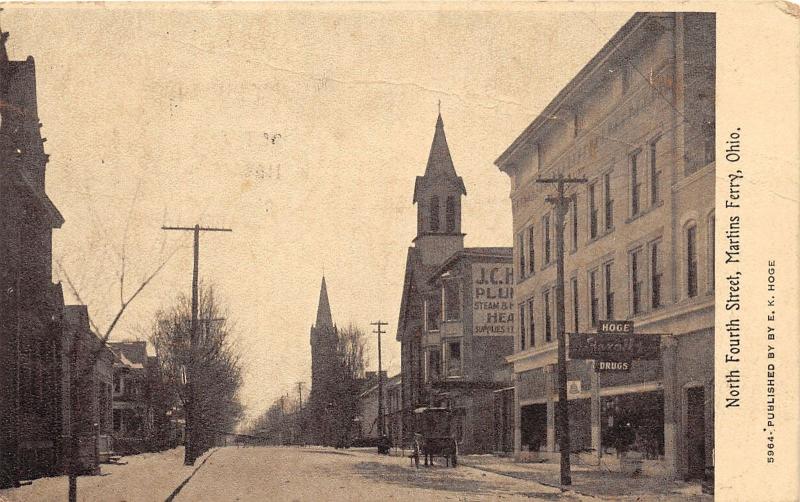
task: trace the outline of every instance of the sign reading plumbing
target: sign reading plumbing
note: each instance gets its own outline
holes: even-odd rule
[[[473,310],[473,334],[479,336],[513,336],[514,332],[513,279],[513,269],[510,264],[502,263],[473,263],[472,268]]]

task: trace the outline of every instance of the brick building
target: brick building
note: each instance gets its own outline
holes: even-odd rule
[[[7,32],[0,35],[0,218],[0,338],[3,342],[0,348],[0,442],[0,487],[14,486],[18,481],[58,472],[62,450],[61,439],[60,353],[61,319],[64,303],[61,287],[52,283],[52,230],[61,226],[64,220],[45,192],[45,168],[49,157],[44,151],[37,108],[35,64],[31,56],[23,61],[10,61],[6,50]]]
[[[714,413],[714,192],[715,16],[707,13],[636,13],[567,85],[495,162],[511,178],[518,319],[514,355],[508,358],[513,365],[515,385],[515,450],[518,455],[548,455],[558,450],[554,414],[556,400],[555,265],[555,218],[551,204],[545,201],[553,188],[536,182],[536,177],[584,177],[589,183],[569,186],[570,207],[565,219],[565,295],[567,332],[594,332],[600,319],[633,320],[636,333],[662,334],[659,360],[633,361],[629,372],[595,372],[591,361],[573,360],[568,363],[570,431],[573,451],[591,449],[597,454],[616,444],[618,450],[638,450],[651,467],[679,477],[699,477],[713,461]]]

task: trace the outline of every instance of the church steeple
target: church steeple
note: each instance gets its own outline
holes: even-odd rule
[[[447,141],[442,116],[439,112],[424,175],[416,178],[413,201],[417,206],[417,235],[414,241],[419,245],[425,240],[431,243],[423,245],[424,261],[429,261],[425,258],[438,259],[442,254],[453,253],[463,248],[463,234],[461,230],[461,197],[467,195],[463,180],[456,172]]]
[[[325,278],[323,275],[322,279],[317,313],[315,326],[316,328],[329,327],[333,327],[333,323],[327,291]]]

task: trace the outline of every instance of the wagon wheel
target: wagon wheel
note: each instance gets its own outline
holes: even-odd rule
[[[453,439],[453,446],[450,462],[451,465],[454,469],[457,465],[458,446],[455,439]]]

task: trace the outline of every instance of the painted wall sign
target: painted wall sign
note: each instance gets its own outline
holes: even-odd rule
[[[514,336],[513,270],[512,265],[507,263],[474,263],[472,267],[473,309],[473,334],[477,336]]]

